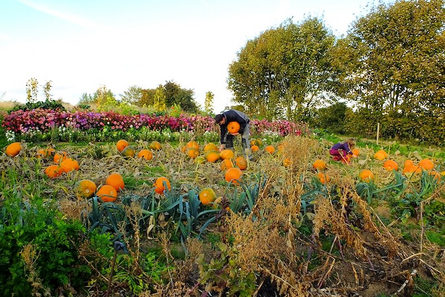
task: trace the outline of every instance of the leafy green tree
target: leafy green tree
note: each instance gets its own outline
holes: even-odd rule
[[[135,104],[139,103],[141,100],[143,95],[142,92],[142,88],[138,87],[140,86],[132,85],[134,86],[130,86],[123,94],[120,94],[121,100],[126,103]]]
[[[85,93],[83,93],[80,98],[78,104],[90,104],[95,102],[95,99],[93,95]]]
[[[99,110],[102,110],[107,109],[110,107],[117,106],[118,103],[113,93],[104,85],[100,86],[94,95],[95,101],[97,104]]]
[[[376,127],[380,122],[382,135],[388,137],[417,138],[436,142],[445,140],[445,131],[441,128],[445,123],[445,40],[444,30],[445,26],[445,6],[443,0],[416,0],[414,1],[398,1],[393,4],[382,4],[372,8],[369,14],[357,19],[353,24],[347,37],[338,43],[335,52],[336,62],[342,66],[340,77],[343,87],[338,89],[339,93],[354,101],[356,105],[356,129],[363,131],[365,127]]]
[[[204,107],[205,112],[209,114],[213,114],[214,110],[213,112],[214,95],[211,91],[207,91],[206,94],[205,100]]]
[[[345,102],[337,102],[329,106],[318,109],[316,115],[310,122],[311,126],[322,128],[327,130],[333,133],[341,134],[345,134],[346,115],[348,108]]]
[[[190,112],[198,112],[198,107],[193,97],[195,93],[190,89],[183,89],[177,84],[172,81],[167,81],[164,85],[166,104],[168,107],[178,105],[185,111]]]
[[[335,77],[331,61],[330,50],[334,46],[335,36],[326,28],[321,20],[317,18],[308,18],[296,25],[290,20],[276,28],[265,31],[258,37],[253,40],[248,41],[246,45],[238,54],[237,60],[231,63],[229,70],[228,87],[234,94],[234,102],[242,104],[246,106],[250,114],[269,119],[285,118],[293,120],[307,120],[315,108],[323,102],[331,89],[330,85],[334,83]]]

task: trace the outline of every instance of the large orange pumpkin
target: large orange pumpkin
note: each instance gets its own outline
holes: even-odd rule
[[[123,190],[125,188],[125,184],[123,178],[121,174],[117,172],[113,172],[107,177],[106,182],[107,185],[111,186],[117,191]]]
[[[61,170],[65,173],[67,173],[71,171],[78,170],[79,170],[79,165],[77,161],[70,158],[68,158],[64,160],[60,163]]]
[[[115,188],[109,185],[104,185],[100,187],[96,194],[96,196],[100,198],[103,202],[114,202],[117,198],[118,194]]]
[[[185,148],[186,146],[186,149],[190,148],[194,148],[199,151],[199,144],[195,141],[190,141],[186,144]]]
[[[231,134],[235,134],[239,132],[240,128],[240,124],[238,122],[234,121],[230,122],[229,122],[227,126],[228,132]]]
[[[199,155],[199,151],[195,148],[191,147],[187,149],[186,153],[190,158],[194,159]]]
[[[128,145],[129,147],[129,143],[126,140],[122,139],[120,140],[116,143],[116,147],[119,152],[122,152]]]
[[[95,193],[97,189],[96,185],[93,181],[86,179],[85,180],[81,180],[77,182],[74,186],[74,191],[78,199],[79,198],[91,198]]]
[[[216,195],[213,189],[209,188],[205,188],[199,192],[199,198],[201,202],[203,205],[207,205],[211,203],[216,199]]]
[[[22,149],[21,144],[20,142],[15,142],[10,144],[9,144],[6,149],[5,153],[9,156],[11,157],[15,157],[21,150]]]
[[[383,160],[388,157],[388,155],[384,150],[380,150],[378,151],[374,154],[374,158],[378,160]]]
[[[225,174],[225,180],[230,183],[231,182],[235,184],[237,184],[239,183],[235,180],[240,180],[240,177],[241,179],[243,173],[242,172],[239,168],[234,167],[228,169]]]
[[[168,189],[171,190],[171,186],[169,180],[165,177],[161,177],[157,178],[154,184],[155,188],[155,192],[159,194],[163,194],[166,189],[164,185],[164,183],[165,183]]]

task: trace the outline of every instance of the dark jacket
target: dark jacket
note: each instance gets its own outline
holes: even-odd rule
[[[221,141],[220,139],[221,144],[225,144],[229,133],[228,132],[227,126],[229,122],[235,121],[239,123],[240,127],[239,134],[243,134],[243,132],[246,126],[250,121],[247,115],[244,113],[240,111],[234,110],[229,110],[223,113],[223,114],[225,118],[226,119],[224,124],[220,125],[221,133]]]

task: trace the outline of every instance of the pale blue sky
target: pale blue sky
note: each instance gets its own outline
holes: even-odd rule
[[[126,0],[0,0],[0,100],[26,101],[26,81],[35,76],[41,85],[51,80],[53,98],[76,104],[83,93],[92,94],[103,84],[118,97],[133,84],[145,88],[155,88],[171,79],[183,88],[195,90],[195,100],[203,106],[206,91],[212,91],[215,95],[214,109],[217,113],[230,104],[231,94],[227,89],[228,65],[236,59],[236,53],[245,46],[246,42],[258,36],[264,31],[292,17],[295,23],[301,21],[308,15],[323,17],[326,25],[338,36],[345,34],[349,26],[356,18],[369,12],[368,4],[377,3],[372,0],[322,0],[316,1],[295,0]],[[45,99],[42,92],[39,99]]]

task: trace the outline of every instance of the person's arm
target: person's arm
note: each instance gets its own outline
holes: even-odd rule
[[[346,141],[343,146],[343,147],[347,154],[353,155],[353,152],[350,150],[349,145]]]

